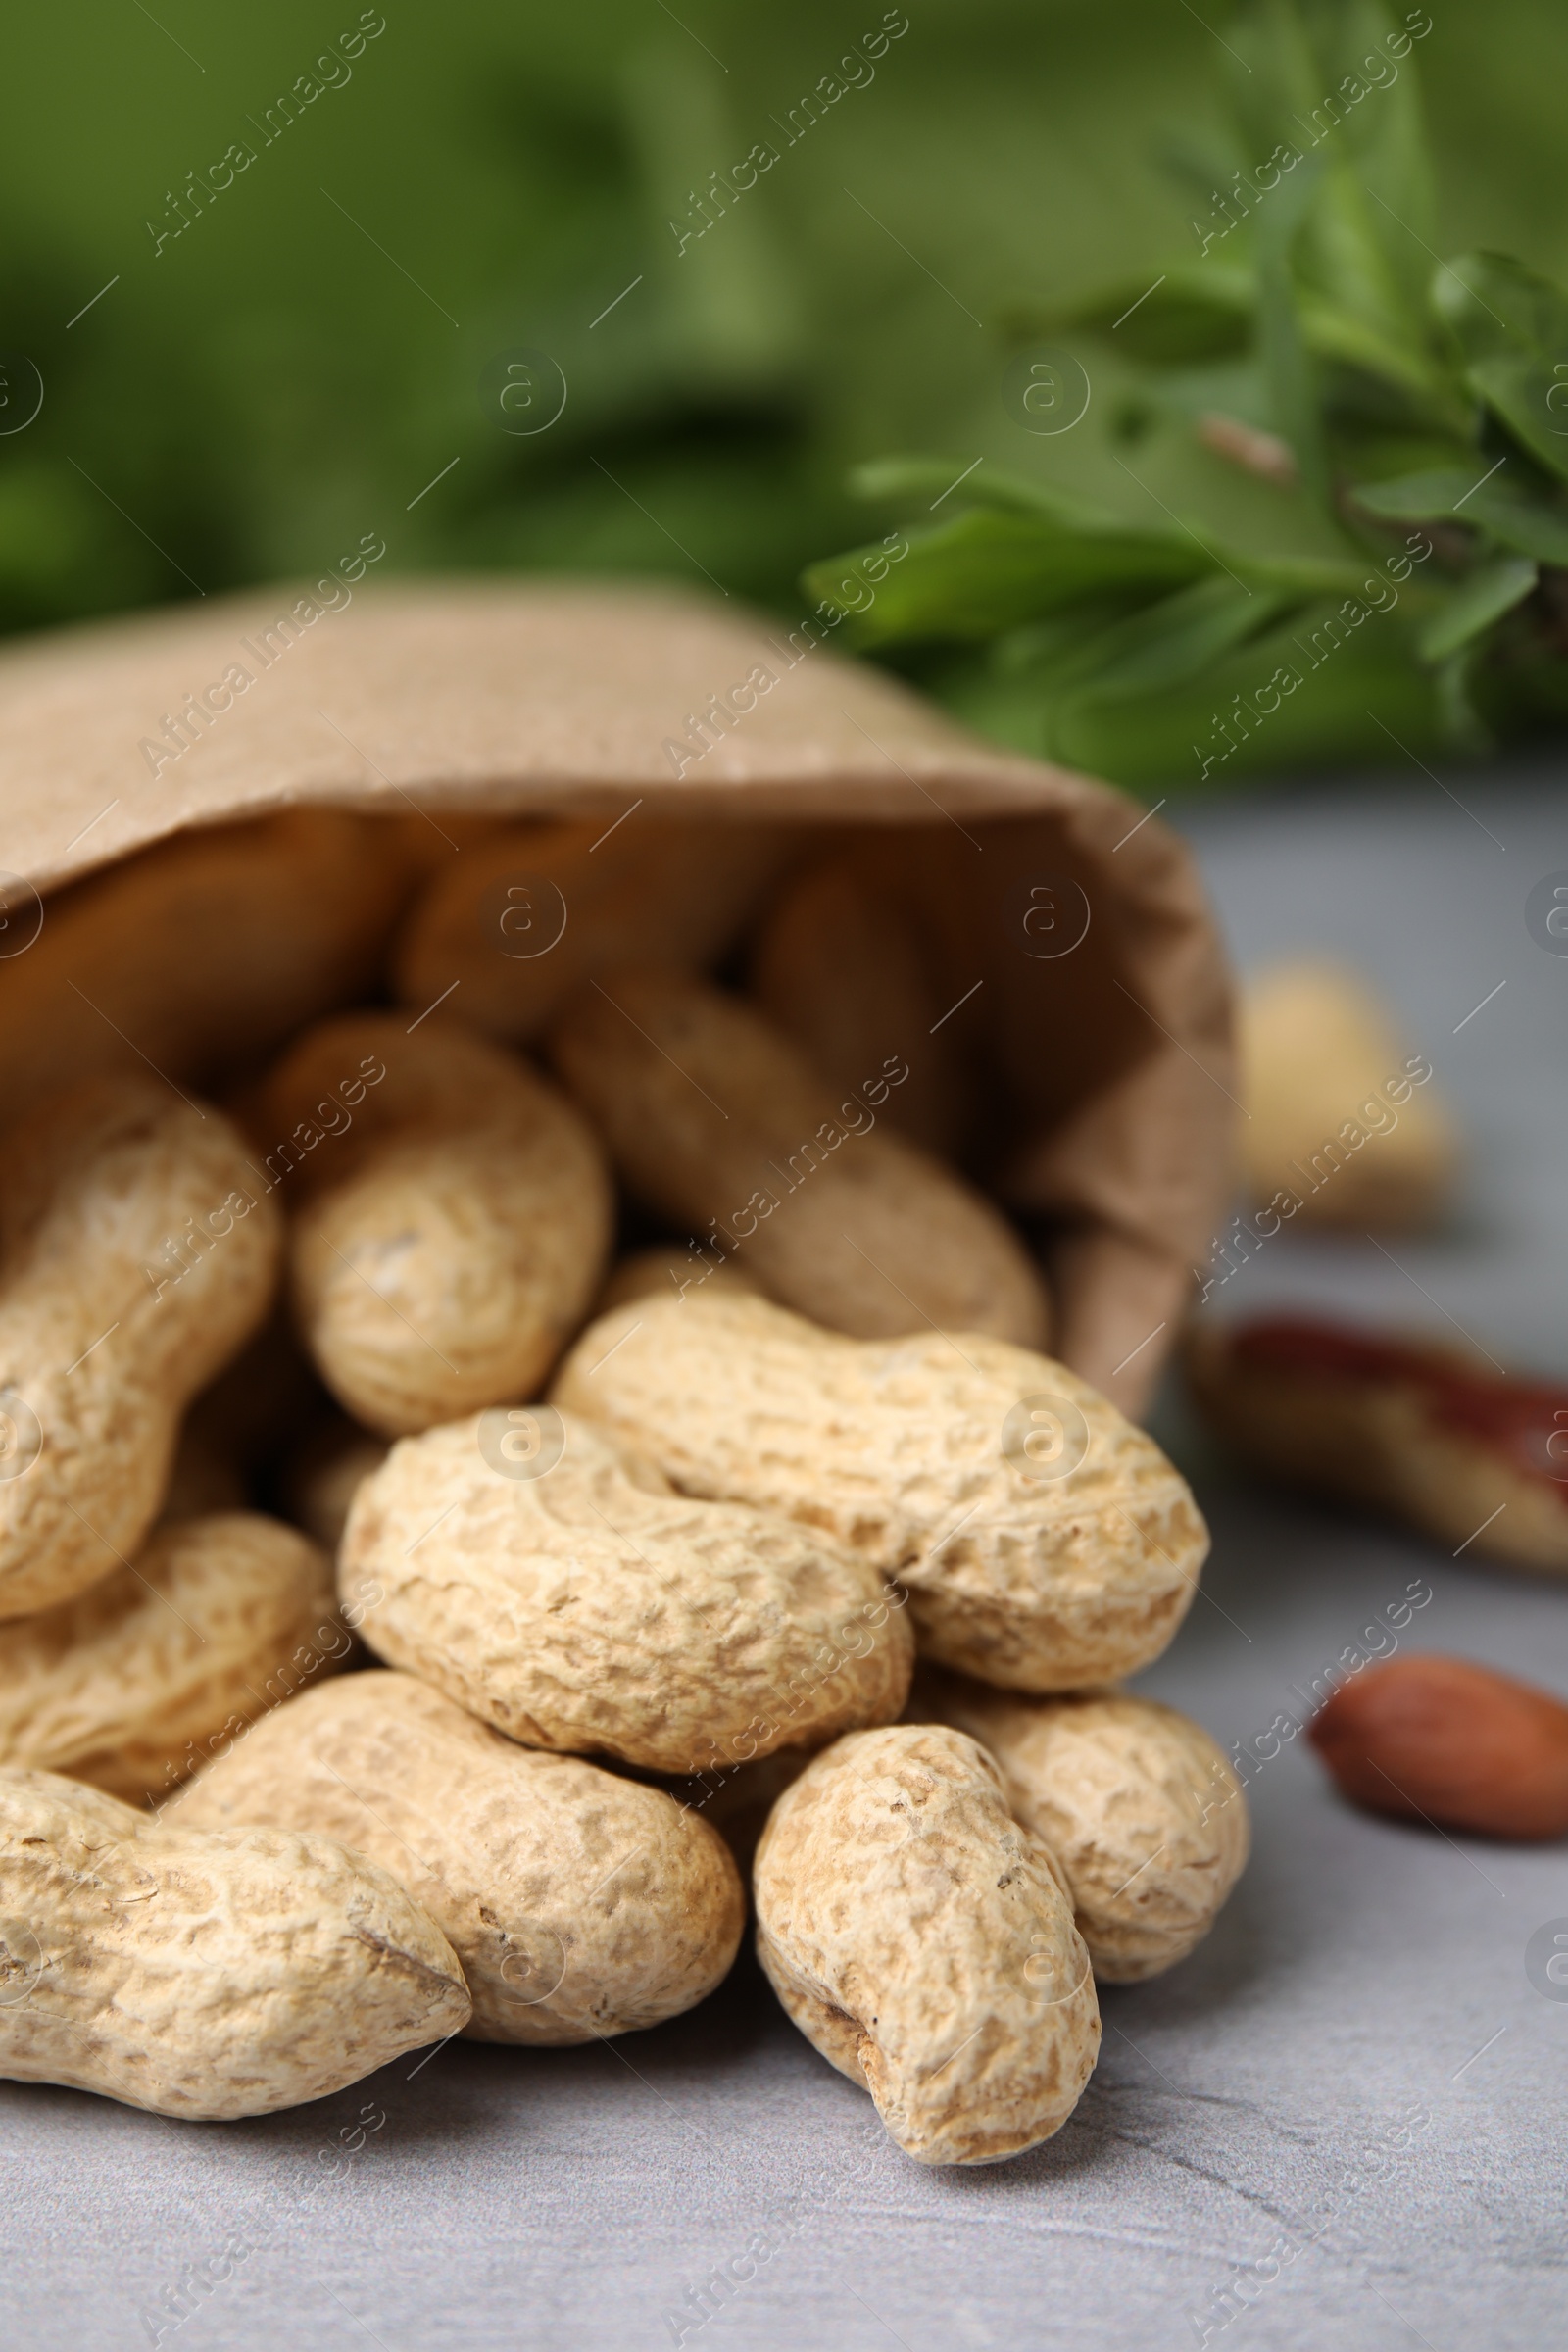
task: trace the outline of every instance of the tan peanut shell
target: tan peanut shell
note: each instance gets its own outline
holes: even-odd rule
[[[543,2045],[582,2042],[654,2025],[692,2006],[714,1988],[732,1965],[745,1921],[744,1888],[722,1838],[669,1795],[577,1758],[529,1751],[476,1721],[436,1690],[406,1675],[379,1671],[353,1675],[303,1695],[261,1722],[227,1757],[210,1766],[174,1802],[170,1819],[211,1829],[245,1823],[319,1832],[380,1863],[439,1926],[461,1961],[474,2005],[466,2035],[479,2040]]]
[[[1106,1982],[1140,1982],[1176,1964],[1203,1938],[1245,1866],[1250,1841],[1246,1796],[1222,1749],[1200,1727],[1171,1707],[1138,1696],[1108,1690],[1040,1700],[1004,1693],[956,1676],[932,1674],[922,1679],[913,1711],[947,1722],[976,1739],[998,1762],[1013,1815],[1048,1843],[1061,1865],[1097,1976]]]
[[[765,1512],[677,1495],[659,1471],[590,1423],[546,1407],[457,1423],[400,1443],[355,1497],[340,1555],[341,1592],[380,1656],[429,1681],[472,1713],[532,1747],[609,1754],[669,1774],[763,1754],[787,1742],[821,1744],[852,1725],[896,1718],[907,1690],[912,1645],[901,1612],[872,1565],[841,1556],[811,1532]]]
[[[353,1643],[337,1613],[330,1563],[297,1531],[257,1513],[235,1511],[163,1523],[137,1557],[71,1600],[12,1623],[0,1647],[0,1761],[66,1773],[132,1802],[162,1795],[280,1698],[346,1662]]]
[[[1139,1670],[1163,1650],[1191,1602],[1208,1537],[1186,1483],[1150,1439],[1060,1363],[978,1335],[854,1343],[760,1298],[690,1296],[680,1301],[633,1301],[593,1324],[564,1362],[553,1393],[560,1407],[601,1420],[688,1494],[735,1499],[796,1519],[908,1588],[919,1647],[931,1657],[1009,1688],[1048,1691],[1100,1684]]]
[[[752,953],[750,987],[761,1009],[781,1032],[792,1038],[833,1090],[848,1094],[891,1055],[906,1063],[909,1076],[888,1095],[883,1112],[890,1125],[931,1152],[955,1159],[963,1152],[972,1091],[942,1016],[948,1011],[912,914],[841,857],[825,860],[789,884],[759,929]]]
[[[1070,2116],[1098,2058],[1101,2020],[1090,1962],[1045,1846],[1008,1814],[997,1766],[971,1739],[944,1727],[903,1726],[849,1735],[819,1756],[776,1802],[754,1862],[759,1956],[784,2007],[819,2052],[870,2091],[889,2133],[906,2153],[928,2164],[982,2164],[1014,2155],[1053,2135]]]
[[[1392,1017],[1354,974],[1334,964],[1306,961],[1281,965],[1259,975],[1243,994],[1238,1023],[1244,1097],[1249,1114],[1240,1134],[1248,1188],[1253,1201],[1268,1204],[1283,1193],[1296,1206],[1279,1201],[1279,1213],[1318,1224],[1398,1230],[1428,1225],[1444,1208],[1455,1171],[1457,1145],[1451,1114],[1431,1084],[1431,1063],[1400,1051]]]
[[[775,826],[741,823],[681,824],[656,820],[642,809],[607,833],[611,820],[519,826],[482,848],[467,850],[431,883],[408,918],[394,956],[394,979],[403,1002],[420,1010],[458,983],[463,1019],[492,1037],[516,1044],[540,1039],[568,998],[614,965],[642,959],[695,972],[711,966],[734,941],[788,853],[788,836]]]
[[[626,1255],[612,1267],[593,1308],[595,1318],[629,1299],[678,1298],[696,1290],[757,1294],[760,1288],[739,1258],[725,1258],[714,1250],[704,1250],[694,1243],[683,1248],[671,1243],[653,1246]]]
[[[907,1066],[895,1050],[879,1067],[862,1070],[858,1094],[841,1094],[816,1074],[796,1046],[744,1002],[674,974],[621,969],[574,1000],[551,1036],[554,1064],[605,1137],[618,1173],[638,1199],[742,1258],[769,1295],[830,1328],[868,1338],[926,1329],[982,1330],[1026,1346],[1044,1344],[1050,1314],[1042,1280],[1004,1216],[952,1171],[881,1123],[885,1102]]]
[[[47,899],[38,935],[25,950],[0,960],[0,1121],[9,1123],[65,1085],[92,1075],[143,1075],[149,1063],[186,1085],[201,1085],[270,1053],[300,1025],[367,993],[411,882],[411,863],[397,824],[341,810],[300,809],[249,822],[208,827],[156,845]]]
[[[280,1240],[276,1210],[251,1169],[239,1136],[220,1112],[193,1104],[150,1076],[96,1079],[65,1093],[7,1137],[0,1163],[0,1618],[16,1617],[73,1596],[136,1553],[161,1505],[187,1403],[263,1320],[274,1286]]]
[[[612,1197],[601,1151],[577,1111],[514,1055],[437,1014],[412,1029],[400,1014],[365,1012],[322,1023],[293,1048],[247,1107],[269,1166],[288,1164],[290,1280],[298,1322],[322,1378],[354,1419],[387,1435],[405,1434],[534,1392],[594,1298],[609,1249]]]
[[[471,2006],[457,1959],[436,1926],[381,1867],[322,1837],[250,1828],[216,1833],[156,1825],[111,1796],[49,1773],[0,1767],[0,2078],[85,2088],[169,2117],[218,2121],[270,2113],[338,2091],[408,2050],[447,2038],[466,2022]]]

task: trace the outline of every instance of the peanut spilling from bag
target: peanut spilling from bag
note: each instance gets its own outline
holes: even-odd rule
[[[1045,1691],[1106,1682],[1136,1671],[1162,1651],[1190,1604],[1208,1537],[1187,1486],[1150,1438],[1058,1363],[979,1335],[855,1343],[760,1298],[695,1294],[678,1300],[633,1300],[592,1324],[564,1365],[553,1395],[562,1408],[601,1420],[689,1494],[739,1500],[821,1531],[838,1549],[906,1586],[921,1649],[938,1660],[1006,1687]]]
[[[605,1430],[548,1407],[501,1409],[402,1442],[357,1492],[340,1552],[342,1595],[378,1655],[434,1684],[474,1715],[534,1747],[608,1754],[669,1774],[754,1757],[794,1741],[819,1745],[850,1726],[894,1719],[907,1691],[912,1646],[904,1616],[873,1564],[840,1553],[799,1523],[740,1504],[691,1499]]]
[[[970,1738],[943,1727],[903,1726],[847,1736],[818,1757],[775,1803],[754,1863],[759,1956],[784,2007],[818,2051],[870,2092],[893,2138],[923,2163],[983,2164],[1018,2153],[1052,2135],[1070,2116],[1098,2057],[1101,2022],[1090,1961],[1048,1848],[1008,1814],[997,1766]]]
[[[11,1624],[0,1647],[0,1760],[71,1774],[130,1801],[165,1795],[187,1774],[228,1745],[266,1709],[345,1664],[354,1643],[337,1611],[331,1568],[323,1553],[293,1529],[252,1512],[226,1512],[161,1525],[138,1556],[73,1599]]]
[[[633,1195],[721,1252],[735,1250],[769,1295],[830,1328],[865,1338],[930,1329],[986,1332],[1029,1347],[1045,1344],[1050,1315],[1042,1281],[1021,1242],[1001,1214],[956,1173],[883,1123],[880,1110],[908,1065],[894,1051],[852,1096],[831,1089],[788,1039],[738,999],[670,974],[620,969],[575,999],[551,1037],[554,1064],[606,1139],[616,1168]]]
[[[339,2090],[408,2050],[444,2039],[467,2022],[471,2004],[456,1956],[435,1925],[380,1866],[325,1838],[251,1827],[216,1832],[158,1826],[107,1794],[47,1773],[0,1767],[0,2078],[71,2084],[172,2117],[215,2121],[269,2113]]]
[[[0,1169],[0,1619],[13,1617],[71,1598],[138,1551],[164,1497],[185,1405],[259,1326],[271,1295],[280,1245],[277,1212],[229,1121],[151,1079],[95,1079],[56,1099],[7,1137]]]
[[[403,1674],[371,1671],[323,1686],[271,1715],[176,1797],[168,1818],[182,1826],[214,1829],[246,1823],[319,1832],[377,1861],[439,1926],[462,1963],[474,2007],[466,2034],[480,2040],[544,2045],[586,2041],[657,2024],[704,1999],[729,1971],[746,1921],[739,1875],[720,1837],[666,1794],[574,1757],[535,1753],[489,1729],[429,1686]]]
[[[532,1395],[593,1299],[608,1256],[612,1200],[602,1153],[575,1109],[514,1055],[437,1016],[412,1030],[398,1014],[365,1013],[326,1022],[297,1044],[247,1107],[269,1166],[285,1172],[291,1205],[290,1279],[299,1325],[324,1381],[356,1419],[390,1436],[418,1430],[485,1405]]]
[[[960,1729],[981,1742],[1000,1767],[1015,1818],[1044,1839],[1060,1864],[1098,1979],[1110,1982],[1140,1982],[1176,1964],[1202,1939],[1246,1864],[1250,1838],[1245,1794],[1223,1752],[1201,1728],[1169,1706],[1131,1694],[1102,1691],[1032,1700],[949,1674],[922,1676],[916,1710]]]
[[[794,853],[784,827],[455,823],[463,854],[436,870],[425,834],[303,815],[161,853],[62,900],[26,987],[56,1023],[0,1050],[24,1104],[50,1076],[120,1061],[60,992],[99,968],[140,1048],[160,1040],[175,1079],[101,1075],[29,1115],[0,1150],[0,2076],[81,2085],[171,2116],[238,2118],[327,2095],[408,2049],[454,2035],[539,2047],[602,2039],[670,2019],[710,1993],[733,1963],[746,1906],[734,1853],[755,1841],[759,1953],[786,2010],[920,2162],[981,2165],[1037,2145],[1072,2113],[1100,2043],[1094,1972],[1134,1980],[1168,1965],[1201,1936],[1246,1856],[1246,1808],[1218,1749],[1173,1711],[1097,1688],[1155,1658],[1190,1605],[1207,1536],[1185,1484],[1149,1439],[1049,1355],[1050,1298],[1023,1237],[928,1141],[983,1158],[981,1055],[949,1024],[932,907],[839,855],[779,895],[750,962],[765,1010],[707,984]],[[186,908],[197,946],[186,965],[102,949],[83,913]],[[235,1084],[248,1137],[178,1090],[193,1067]],[[948,1720],[902,1723],[917,1642],[930,1658],[1000,1688],[933,1676],[916,1705]],[[428,880],[386,976],[374,954],[422,862]],[[276,1495],[339,1559],[280,1523],[218,1503]],[[611,1170],[626,1188],[630,1251],[606,1279],[617,1207]],[[389,981],[405,1009],[330,1012]],[[386,1666],[341,1676],[358,1633]],[[279,874],[299,857],[300,905],[277,908]],[[513,1049],[547,1042],[559,1087]]]

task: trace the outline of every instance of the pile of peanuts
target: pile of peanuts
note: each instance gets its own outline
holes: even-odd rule
[[[105,909],[239,850],[186,841],[82,887],[34,950],[32,1020],[0,1044],[19,1110],[0,1149],[0,2076],[81,2086],[171,2117],[227,2120],[316,2099],[452,2034],[519,2046],[588,2042],[665,2021],[710,1994],[736,1959],[751,1892],[761,1969],[805,2037],[873,2099],[896,2143],[924,2163],[988,2163],[1040,2143],[1072,2113],[1100,2047],[1097,1986],[1167,1969],[1203,1936],[1247,1859],[1246,1802],[1221,1748],[1179,1713],[1117,1688],[1167,1645],[1193,1597],[1207,1535],[1185,1483],[1148,1437],[1050,1354],[1051,1299],[1021,1236],[943,1155],[963,1133],[964,1070],[940,1063],[908,926],[844,860],[790,861],[763,828],[645,829],[606,855],[590,826],[478,827],[457,859],[409,890],[375,960],[340,958],[325,1018],[278,945],[251,1004],[145,934],[134,944],[138,1066],[111,1066],[90,1022],[39,1041],[46,985],[91,997]],[[237,1430],[281,1378],[316,1413],[255,1509]],[[612,1265],[618,1220],[642,1245]]]

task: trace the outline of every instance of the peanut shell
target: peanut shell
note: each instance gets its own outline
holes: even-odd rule
[[[612,1269],[594,1305],[594,1318],[631,1299],[680,1297],[697,1288],[757,1294],[760,1288],[740,1259],[724,1257],[711,1249],[705,1251],[694,1243],[683,1248],[671,1243],[652,1246],[624,1256]]]
[[[852,1725],[895,1718],[907,1690],[912,1644],[901,1611],[873,1565],[842,1556],[811,1532],[770,1513],[678,1495],[659,1471],[590,1423],[543,1407],[482,1416],[403,1441],[356,1494],[339,1559],[342,1595],[379,1656],[432,1683],[471,1713],[531,1747],[608,1754],[669,1774],[759,1756],[787,1743],[821,1744]]]
[[[995,1690],[954,1675],[923,1677],[914,1704],[917,1714],[946,1722],[975,1738],[999,1763],[1013,1815],[1048,1844],[1062,1867],[1080,1930],[1101,1982],[1137,1982],[1160,1973],[1182,1959],[1204,1937],[1246,1864],[1250,1838],[1245,1794],[1223,1751],[1201,1728],[1170,1706],[1114,1690],[1036,1700]]]
[[[162,1523],[138,1556],[73,1599],[11,1624],[0,1653],[0,1761],[69,1774],[131,1802],[164,1794],[245,1726],[310,1679],[325,1676],[347,1661],[353,1642],[337,1614],[331,1566],[325,1556],[294,1530],[259,1514],[235,1511]]]
[[[433,1923],[378,1865],[325,1838],[256,1828],[210,1832],[154,1825],[111,1796],[48,1773],[0,1767],[0,2078],[85,2088],[169,2117],[218,2121],[270,2113],[340,2090],[408,2050],[448,2038],[467,2021],[471,2004],[455,1955]]]
[[[738,1500],[802,1522],[907,1588],[920,1649],[937,1660],[1009,1688],[1049,1691],[1101,1684],[1138,1670],[1164,1649],[1191,1602],[1208,1536],[1186,1484],[1151,1440],[1061,1364],[980,1335],[854,1343],[759,1298],[711,1296],[628,1303],[591,1325],[562,1367],[553,1396],[565,1410],[598,1418],[688,1494]]]
[[[1282,1193],[1296,1204],[1285,1212],[1307,1223],[1396,1231],[1429,1225],[1446,1203],[1458,1156],[1452,1114],[1430,1086],[1431,1064],[1402,1054],[1389,1012],[1354,974],[1331,963],[1294,962],[1263,972],[1243,994],[1239,1026],[1244,1099],[1249,1112],[1241,1136],[1247,1184],[1252,1200],[1266,1204]]]
[[[334,1559],[358,1486],[384,1462],[390,1446],[385,1439],[366,1431],[343,1415],[333,1415],[311,1433],[284,1466],[282,1481],[283,1505],[287,1517]]]
[[[572,1001],[551,1036],[554,1066],[602,1133],[623,1183],[659,1214],[736,1254],[770,1296],[830,1328],[868,1338],[920,1330],[984,1331],[1027,1346],[1044,1344],[1050,1311],[1042,1278],[1006,1220],[966,1182],[883,1123],[884,1106],[908,1066],[894,1050],[880,1066],[863,1070],[858,1094],[843,1094],[819,1076],[792,1042],[743,1001],[672,974],[622,969]]]
[[[420,1010],[458,984],[464,1019],[491,1037],[515,1044],[537,1041],[570,997],[615,964],[645,959],[695,972],[712,965],[740,934],[753,908],[789,852],[789,837],[778,827],[751,823],[671,823],[635,809],[607,833],[608,820],[521,826],[449,863],[418,900],[406,923],[394,956],[395,985],[404,1003]]]
[[[318,1832],[377,1861],[438,1925],[460,1959],[474,2003],[467,2037],[543,2046],[587,2041],[658,2024],[702,2000],[728,1973],[745,1924],[745,1892],[722,1838],[699,1817],[662,1792],[574,1757],[532,1752],[478,1722],[436,1690],[407,1675],[376,1670],[321,1686],[272,1713],[176,1797],[168,1817],[187,1827],[218,1828],[246,1823]]]
[[[342,810],[298,808],[253,821],[210,826],[166,840],[46,899],[40,933],[25,952],[0,961],[0,1118],[9,1125],[63,1086],[93,1076],[144,1076],[149,1065],[187,1085],[201,1086],[270,1054],[302,1024],[361,996],[374,983],[384,943],[410,891],[411,865],[398,825]]]
[[[847,1095],[891,1055],[906,1061],[909,1075],[887,1096],[884,1114],[890,1125],[931,1152],[952,1158],[961,1154],[971,1123],[972,1096],[962,1057],[942,1018],[950,1010],[935,978],[936,962],[911,912],[874,885],[850,857],[831,858],[792,882],[758,931],[751,961],[750,990],[771,1022],[794,1041],[834,1091]]]
[[[312,1031],[293,1048],[248,1106],[257,1139],[278,1138],[267,1160],[288,1157],[291,1194],[290,1281],[298,1323],[324,1381],[355,1420],[390,1436],[419,1430],[484,1406],[533,1394],[598,1291],[610,1241],[612,1197],[602,1153],[577,1111],[517,1057],[437,1015],[412,1029],[397,1013],[344,1015]]]
[[[841,2071],[869,2089],[888,2132],[906,2152],[925,2163],[983,2164],[1017,2154],[1054,2134],[1071,2114],[1098,2058],[1101,2020],[1090,1962],[1046,1847],[1008,1814],[997,1766],[973,1740],[946,1727],[901,1726],[850,1735],[819,1755],[775,1803],[754,1866],[759,1957],[785,2008],[811,2043]]]
[[[230,1123],[148,1076],[92,1079],[59,1097],[8,1136],[0,1160],[0,1619],[46,1608],[82,1591],[138,1551],[165,1496],[185,1406],[263,1321],[272,1294],[281,1241],[277,1213]]]

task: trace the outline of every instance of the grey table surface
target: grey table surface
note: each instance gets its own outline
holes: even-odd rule
[[[1033,2155],[974,2174],[924,2171],[887,2142],[870,2105],[786,2024],[749,1962],[703,2010],[659,2031],[584,2050],[524,2054],[455,2043],[305,2110],[227,2128],[180,2126],[66,2090],[0,2084],[0,2341],[12,2352],[177,2343],[181,2352],[317,2344],[548,2352],[682,2343],[770,2352],[1036,2346],[1180,2347],[1507,2348],[1562,2340],[1567,2254],[1568,2002],[1538,1991],[1525,1963],[1532,1935],[1568,1914],[1568,1853],[1505,1848],[1359,1817],[1338,1802],[1299,1739],[1253,1770],[1254,1859],[1208,1943],[1164,1980],[1103,1992],[1104,2056],[1070,2124]],[[1297,950],[1332,950],[1376,979],[1462,1114],[1472,1148],[1463,1200],[1449,1231],[1382,1255],[1371,1242],[1278,1238],[1215,1294],[1207,1312],[1298,1299],[1469,1333],[1498,1353],[1568,1371],[1568,1250],[1558,1203],[1568,1146],[1568,960],[1535,945],[1523,913],[1530,886],[1568,859],[1568,799],[1547,771],[1293,793],[1185,816],[1242,966]],[[1190,1710],[1226,1741],[1257,1742],[1294,1696],[1413,1587],[1432,1595],[1398,1638],[1405,1646],[1461,1650],[1568,1690],[1568,1592],[1250,1489],[1227,1474],[1170,1403],[1159,1426],[1195,1476],[1216,1539],[1203,1597],[1144,1688]],[[702,2323],[692,2296],[721,2264],[746,2275]]]

